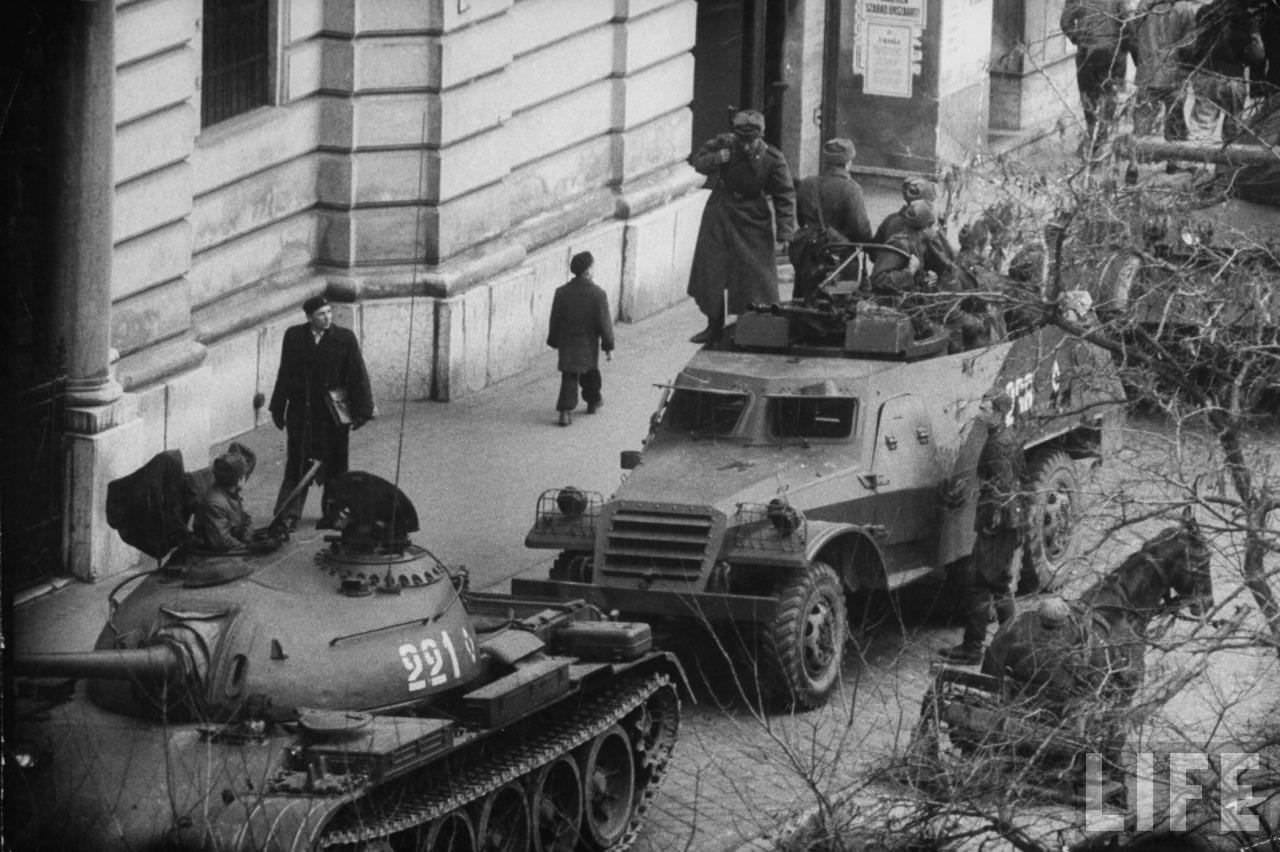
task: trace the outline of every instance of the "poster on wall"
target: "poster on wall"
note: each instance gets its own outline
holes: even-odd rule
[[[908,98],[912,97],[912,76],[911,49],[913,37],[912,27],[907,25],[879,23],[868,20],[866,26],[866,47],[863,89],[865,94]]]

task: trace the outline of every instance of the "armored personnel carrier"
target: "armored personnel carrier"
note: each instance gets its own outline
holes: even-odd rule
[[[329,485],[351,499],[326,505],[340,531],[315,550],[293,541],[271,555],[192,554],[131,578],[112,591],[108,618],[93,651],[56,655],[18,647],[12,666],[19,680],[5,702],[14,722],[5,739],[6,842],[14,849],[175,850],[623,850],[631,844],[668,761],[679,728],[681,671],[675,658],[653,650],[648,625],[612,621],[584,601],[565,602],[469,592],[462,572],[446,566],[407,536],[419,528],[413,505],[390,482],[355,472]],[[154,499],[128,522],[164,515],[180,532],[121,530],[126,538],[163,555],[186,526],[182,511],[164,512],[182,461],[172,452],[153,459]]]
[[[945,335],[918,339],[905,315],[859,303],[851,284],[824,305],[790,304],[757,309],[741,316],[722,343],[699,350],[665,390],[642,450],[622,454],[628,473],[612,497],[562,487],[541,494],[526,545],[559,552],[546,580],[513,580],[513,592],[589,600],[605,610],[652,619],[687,619],[752,628],[759,637],[760,664],[775,695],[802,709],[824,704],[838,682],[848,634],[845,595],[859,589],[895,589],[956,566],[973,550],[976,491],[975,468],[986,430],[973,426],[984,399],[1003,392],[1013,401],[1007,422],[1019,431],[1035,482],[1023,579],[1030,586],[1052,587],[1076,550],[1077,460],[1104,457],[1118,441],[1123,392],[1107,354],[1049,324],[996,344],[948,355]]]

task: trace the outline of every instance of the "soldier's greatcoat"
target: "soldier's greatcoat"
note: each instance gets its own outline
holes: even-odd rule
[[[779,300],[774,240],[789,242],[795,230],[795,196],[791,175],[782,151],[761,141],[749,154],[734,144],[733,134],[721,134],[703,145],[692,159],[695,170],[713,177],[712,191],[703,212],[687,290],[708,317],[723,316],[720,303],[727,288],[729,314],[740,314],[751,304],[770,304]],[[721,162],[720,150],[732,150],[729,162]]]

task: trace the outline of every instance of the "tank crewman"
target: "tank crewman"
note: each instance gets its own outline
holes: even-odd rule
[[[756,110],[745,110],[734,114],[731,133],[718,135],[702,145],[691,159],[695,170],[712,178],[711,193],[703,212],[693,258],[687,290],[707,318],[707,327],[692,338],[692,342],[703,343],[717,340],[726,322],[725,294],[728,290],[728,314],[740,314],[752,304],[770,304],[778,302],[778,283],[776,261],[777,242],[790,243],[795,229],[795,191],[788,165],[781,151],[763,140],[764,116]]]
[[[998,622],[1001,626],[1015,615],[1015,608],[1012,591],[1014,557],[1023,541],[1026,525],[1025,463],[1020,443],[1005,423],[1013,403],[1008,395],[1002,393],[983,400],[982,414],[974,428],[987,428],[987,435],[977,463],[978,492],[975,519],[976,542],[966,570],[966,586],[962,601],[965,623],[962,643],[939,651],[940,656],[950,662],[973,666],[981,661],[993,601]]]
[[[195,504],[193,516],[193,543],[199,551],[223,553],[248,547],[253,535],[251,517],[242,504],[241,487],[248,474],[247,462],[241,454],[228,452],[217,456],[212,463],[212,484]]]
[[[789,248],[789,255],[796,273],[795,298],[804,298],[829,272],[826,261],[835,260],[827,255],[830,241],[861,243],[871,242],[872,232],[862,189],[849,171],[857,150],[852,141],[845,138],[833,138],[824,143],[820,157],[820,173],[801,179],[796,186],[796,207],[799,229]]]
[[[317,481],[325,484],[348,470],[349,433],[374,417],[374,405],[368,375],[355,333],[332,323],[332,307],[322,295],[307,299],[302,306],[308,321],[288,328],[283,337],[280,364],[269,408],[275,427],[287,430],[287,460],[275,510],[288,531],[294,528],[304,506],[308,489],[304,488],[285,505],[287,499],[303,479],[311,459],[323,463]]]

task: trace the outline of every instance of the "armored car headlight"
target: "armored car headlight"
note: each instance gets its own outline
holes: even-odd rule
[[[565,517],[573,519],[582,516],[588,505],[588,499],[584,492],[574,487],[561,488],[556,498],[556,506]]]

